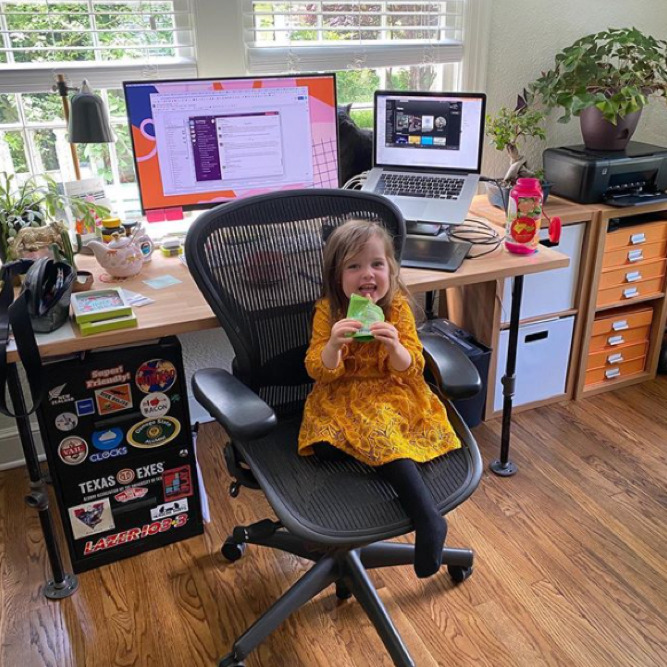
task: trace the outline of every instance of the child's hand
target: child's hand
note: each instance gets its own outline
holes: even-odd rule
[[[386,321],[384,322],[375,322],[371,324],[369,328],[375,339],[381,342],[390,350],[396,350],[400,344],[398,331],[394,325]]]
[[[355,333],[362,328],[362,323],[357,320],[346,318],[335,323],[332,328],[330,339],[328,343],[334,350],[339,351],[343,346],[345,344],[350,342],[350,335]]]

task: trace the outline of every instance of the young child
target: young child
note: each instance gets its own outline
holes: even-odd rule
[[[372,467],[393,486],[403,507],[412,520],[416,531],[414,570],[420,578],[437,573],[440,566],[447,527],[419,473],[416,463],[429,461],[459,447],[460,443],[450,424],[444,407],[423,379],[424,360],[406,290],[400,279],[391,237],[383,227],[370,221],[352,220],[335,229],[324,248],[323,275],[323,298],[316,303],[311,341],[306,358],[306,369],[316,383],[306,401],[299,439],[299,454],[316,454],[320,459],[333,460],[350,456]],[[370,328],[375,340],[371,342],[356,342],[349,337],[361,328],[361,322],[346,318],[349,300],[353,292],[369,298],[383,309],[386,321],[373,323]]]

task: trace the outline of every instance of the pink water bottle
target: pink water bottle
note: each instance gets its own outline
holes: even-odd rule
[[[507,214],[505,242],[505,246],[508,251],[517,254],[531,254],[535,252],[539,243],[539,232],[541,223],[543,195],[539,180],[535,178],[519,178],[510,193]]]

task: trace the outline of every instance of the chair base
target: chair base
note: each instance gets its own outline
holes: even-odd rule
[[[265,520],[247,527],[237,527],[225,544],[235,543],[240,546],[249,543],[278,549],[314,561],[313,567],[286,592],[234,642],[231,652],[220,660],[219,667],[242,667],[242,661],[270,634],[294,612],[329,586],[335,584],[337,597],[343,599],[354,595],[372,622],[395,664],[399,667],[414,667],[414,662],[389,616],[367,573],[367,569],[414,564],[414,545],[394,542],[383,542],[330,550],[322,545],[308,544],[283,528],[279,523]],[[474,555],[471,550],[463,549],[443,548],[443,565],[447,565],[453,580],[457,583],[464,580],[472,571]]]

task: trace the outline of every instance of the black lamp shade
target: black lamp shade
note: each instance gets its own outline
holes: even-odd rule
[[[80,91],[72,97],[69,125],[69,142],[77,144],[82,143],[107,143],[115,141],[109,122],[107,111],[101,98],[92,92],[85,80]]]

